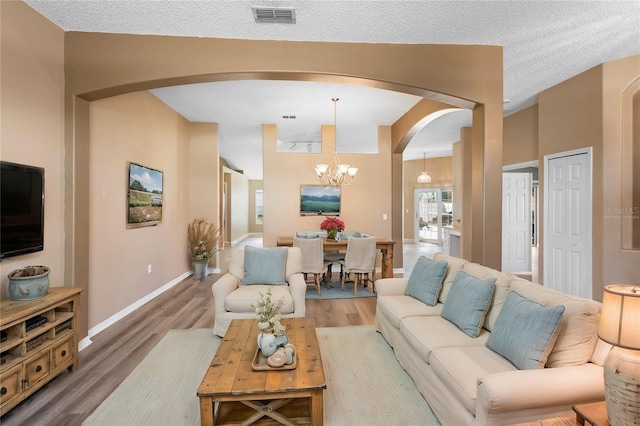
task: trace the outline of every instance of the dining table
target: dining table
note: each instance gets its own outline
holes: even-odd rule
[[[380,251],[382,255],[381,266],[382,269],[381,274],[382,278],[393,278],[393,248],[395,244],[394,240],[382,238],[376,238],[376,249]],[[348,239],[339,240],[335,240],[327,238],[323,238],[323,250],[328,253],[342,251],[346,251]],[[293,236],[277,236],[277,246],[292,247],[293,245]]]

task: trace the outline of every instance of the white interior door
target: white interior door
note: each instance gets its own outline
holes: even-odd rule
[[[502,228],[502,272],[531,272],[531,235],[532,231],[531,214],[531,193],[532,177],[531,173],[503,173]]]
[[[546,218],[544,226],[544,285],[583,298],[592,298],[591,245],[591,211],[592,207],[591,192],[591,150],[563,156],[545,157],[545,214]]]

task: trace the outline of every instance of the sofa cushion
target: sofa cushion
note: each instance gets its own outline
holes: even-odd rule
[[[546,364],[547,367],[555,367],[575,365],[581,365],[589,361],[593,355],[598,338],[597,333],[600,318],[601,304],[595,301],[581,298],[556,291],[538,284],[533,284],[528,281],[516,278],[511,281],[510,288],[525,297],[531,300],[546,306],[557,305],[565,305],[565,310],[560,325],[557,338]]]
[[[494,291],[496,278],[489,278],[481,280],[474,277],[461,270],[456,276],[444,304],[441,316],[455,324],[461,330],[471,337],[477,337],[483,325],[486,314],[491,302]]]
[[[225,310],[230,312],[241,313],[255,313],[255,308],[250,306],[261,298],[259,293],[266,294],[270,287],[272,290],[272,300],[275,304],[282,299],[283,303],[279,312],[283,315],[289,314],[294,312],[294,307],[293,298],[291,294],[289,286],[248,285],[246,286],[240,286],[235,290],[226,296],[225,301]],[[256,313],[256,319],[258,318]]]
[[[437,261],[433,261],[424,256],[420,256],[411,272],[405,294],[415,298],[430,306],[434,306],[437,304],[443,281],[447,268],[447,262],[443,260]]]
[[[261,248],[246,246],[244,260],[244,274],[241,282],[246,285],[262,284],[273,285],[286,285],[286,276],[285,278],[286,267],[287,247]]]
[[[433,257],[433,260],[437,261],[442,260],[446,261],[448,265],[446,274],[444,279],[442,289],[439,298],[439,302],[444,303],[453,282],[457,274],[463,267],[468,261],[467,260],[447,255],[440,252],[436,252]]]
[[[454,347],[465,347],[480,346],[484,347],[490,334],[487,330],[481,330],[480,335],[476,338],[471,338],[464,333],[455,325],[440,316],[430,316],[428,317],[407,317],[400,322],[400,332],[409,344],[422,360],[429,363],[429,358],[434,350],[441,348]]]
[[[477,338],[472,338],[458,329],[458,327],[447,320],[439,316],[425,316],[423,317],[416,316],[403,319],[400,324],[400,332],[408,343],[421,359],[428,363],[432,351],[439,348],[448,347],[461,347],[484,346],[488,338],[490,333],[483,329]]]
[[[487,375],[517,370],[512,364],[494,352],[483,346],[474,346],[472,347],[449,347],[436,349],[431,353],[430,362],[432,370],[456,397],[470,412],[475,413],[477,393],[477,382],[479,378]]]
[[[403,295],[396,295],[380,296],[378,295],[376,311],[376,315],[384,315],[394,327],[399,328],[401,320],[407,317],[414,316],[440,316],[443,305],[439,303],[435,306],[429,306],[418,300],[412,297]]]
[[[507,298],[486,345],[491,349],[510,361],[519,369],[535,369],[544,367],[556,339],[561,318],[565,309],[563,305],[551,306],[544,306],[523,297],[518,293],[512,290]]]
[[[506,274],[491,268],[476,263],[468,262],[463,265],[462,270],[478,279],[496,278],[494,294],[493,299],[485,318],[484,326],[487,330],[492,331],[493,327],[507,296],[509,292],[509,285],[511,281],[515,276],[511,274]]]

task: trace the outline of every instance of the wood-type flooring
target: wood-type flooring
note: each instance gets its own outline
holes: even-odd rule
[[[170,329],[211,328],[214,320],[213,301],[211,286],[221,274],[212,274],[202,281],[189,277],[92,338],[92,343],[79,353],[79,367],[71,373],[62,374],[1,418],[0,423],[4,426],[31,425],[80,425],[144,358],[166,333]],[[365,298],[307,301],[306,316],[314,319],[316,327],[331,327],[372,324],[374,319],[376,298]]]

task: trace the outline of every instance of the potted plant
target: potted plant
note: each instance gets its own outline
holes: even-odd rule
[[[327,231],[327,238],[335,240],[338,232],[344,231],[345,225],[343,221],[336,217],[327,217],[321,224],[319,229]]]
[[[212,224],[208,223],[206,219],[205,218],[195,219],[188,225],[188,239],[190,247],[190,251],[191,257],[194,262],[195,267],[194,277],[201,279],[207,278],[207,266],[210,260],[219,249],[218,244],[221,232],[221,227],[215,228]]]
[[[30,300],[39,298],[44,296],[48,293],[49,285],[49,275],[50,269],[45,266],[28,266],[23,268],[15,270],[8,274],[9,281],[8,290],[10,299],[15,300]]]

